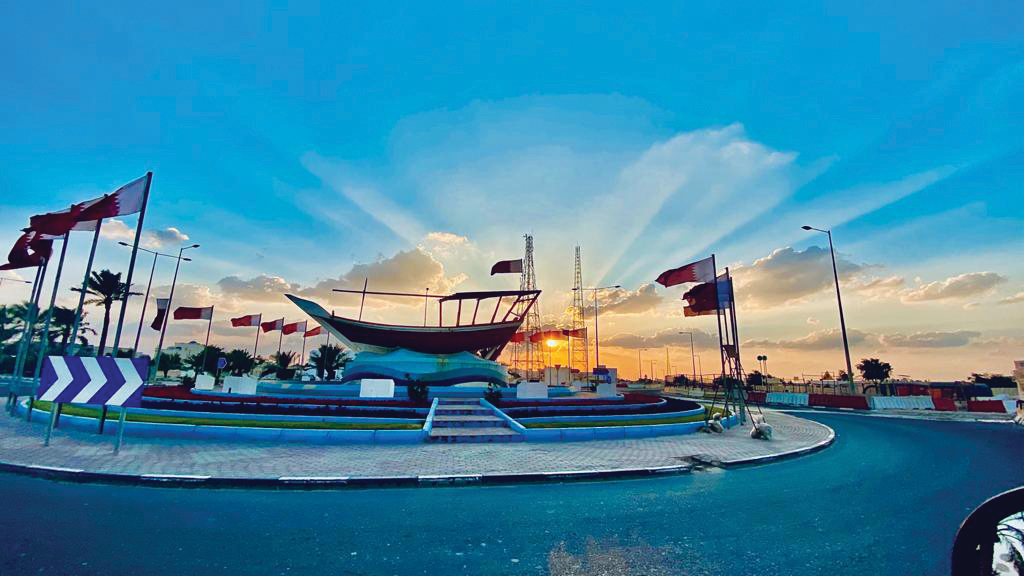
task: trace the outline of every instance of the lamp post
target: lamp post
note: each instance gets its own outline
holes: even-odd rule
[[[20,279],[21,278],[4,277],[0,277],[0,286],[1,288],[4,281],[24,283],[25,284],[32,284],[32,282]]]
[[[824,230],[805,225],[801,228],[808,231],[812,230],[824,233],[828,236],[834,276],[843,342],[847,369],[849,388],[851,394],[855,394],[855,387],[852,370],[852,366],[849,349],[848,340],[842,303],[834,249],[832,238],[830,230]]]
[[[696,359],[694,351],[693,333],[688,331],[686,332],[679,332],[679,334],[684,335],[689,335],[690,340],[692,372],[693,378],[696,382],[696,376],[697,370]]]
[[[638,381],[642,379],[642,351],[646,351],[646,348],[638,348]]]
[[[174,256],[170,254],[165,254],[139,247],[138,250],[149,253],[154,255],[153,261],[145,294],[136,337],[132,349],[132,358],[137,354],[142,328],[145,321],[145,314],[148,304],[148,300],[155,271],[155,267],[159,256],[163,256],[173,258]],[[133,245],[119,240],[118,244],[131,248]],[[180,259],[186,261],[192,261],[186,257]]]
[[[168,300],[165,314],[161,328],[160,336],[154,361],[152,374],[155,375],[158,370],[159,363],[162,351],[162,347],[169,318],[172,313],[172,308],[173,298],[177,275],[180,267],[180,263],[183,258],[182,254],[186,249],[199,248],[198,244],[179,248],[176,265]]]
[[[701,387],[703,387],[703,373],[702,368],[701,359],[699,355],[696,356],[696,357]]]
[[[573,290],[594,291],[594,303],[595,313],[594,317],[595,327],[595,368],[600,367],[599,348],[599,338],[598,317],[599,311],[598,296],[598,292],[603,290],[616,289],[621,288],[621,285],[616,285],[612,286],[597,287],[585,288],[578,288],[574,287]]]

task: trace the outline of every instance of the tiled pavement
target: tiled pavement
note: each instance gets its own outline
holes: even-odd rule
[[[658,468],[683,464],[689,456],[731,465],[821,447],[832,441],[832,429],[803,418],[767,410],[768,421],[773,425],[775,438],[769,442],[750,439],[749,428],[735,428],[719,435],[696,434],[650,438],[568,442],[501,444],[435,444],[395,445],[373,444],[331,445],[297,443],[127,437],[119,455],[112,454],[113,438],[74,430],[55,429],[50,447],[43,447],[44,424],[0,415],[0,464],[67,468],[97,473],[134,475],[153,474],[210,476],[216,478],[357,477],[452,475],[488,475]]]

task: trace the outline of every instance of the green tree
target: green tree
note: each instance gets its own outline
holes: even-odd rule
[[[75,316],[75,309],[56,306],[47,313],[51,314],[51,326],[54,332],[51,338],[60,337],[60,342],[57,351],[61,354],[65,353],[72,335],[71,332],[74,326]],[[80,332],[95,334],[95,330],[92,329],[85,320],[86,312],[83,311],[79,327]],[[86,345],[88,341],[84,335],[79,335],[80,344]]]
[[[861,360],[856,366],[864,379],[873,382],[878,386],[890,377],[892,370],[892,366],[888,363],[875,358],[867,358]]]
[[[92,297],[86,300],[86,304],[103,306],[104,313],[98,351],[98,355],[103,355],[106,343],[110,322],[110,314],[112,305],[116,301],[124,299],[128,292],[128,285],[120,281],[122,275],[105,269],[98,272],[92,272],[87,284],[86,293]]]
[[[760,371],[756,370],[751,372],[746,375],[746,384],[750,387],[757,387],[765,385],[765,379],[763,374]]]
[[[319,379],[334,380],[337,375],[352,358],[351,354],[346,350],[338,346],[332,345],[322,345],[315,350],[311,351],[309,362],[316,370],[316,374]]]
[[[240,349],[234,349],[226,354],[227,364],[226,369],[230,374],[238,376],[249,373],[255,365],[256,361],[251,354],[244,350]]]
[[[270,364],[264,367],[261,376],[264,376],[271,373],[275,373],[277,378],[281,380],[291,379],[294,375],[295,371],[291,366],[295,359],[296,353],[288,351],[283,351],[272,355]]]
[[[158,370],[163,372],[165,379],[170,370],[179,370],[183,365],[181,357],[177,354],[161,354],[159,362]]]
[[[206,346],[194,355],[189,357],[185,362],[190,369],[195,370],[197,374],[204,372],[212,374],[216,372],[218,359],[224,355],[224,351],[221,347],[215,346]]]

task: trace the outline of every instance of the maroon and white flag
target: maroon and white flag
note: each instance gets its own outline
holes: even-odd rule
[[[523,270],[523,259],[518,259],[516,260],[510,260],[500,261],[494,264],[491,269],[490,275],[505,273],[521,273]]]
[[[318,326],[314,328],[305,332],[304,333],[304,338],[306,338],[320,335],[322,332],[322,327]]]
[[[263,332],[277,331],[282,329],[284,325],[284,319],[282,318],[280,319],[261,323],[260,325]]]
[[[157,312],[155,317],[151,325],[151,328],[158,331],[162,329],[162,327],[166,321],[166,314],[169,302],[170,299],[156,298]]]
[[[39,266],[44,259],[48,259],[52,253],[52,239],[31,230],[24,232],[9,252],[7,264],[0,265],[0,270],[9,270]]]
[[[82,208],[76,218],[77,222],[72,230],[95,230],[96,222],[101,219],[132,214],[136,213],[141,211],[146,189],[147,176],[143,176],[122,186],[112,193],[83,203]]]
[[[175,309],[173,316],[175,320],[188,319],[212,319],[214,306],[209,307],[179,307]]]
[[[307,321],[302,321],[283,325],[282,329],[283,335],[288,335],[300,331],[305,332],[307,325]]]
[[[30,229],[41,234],[57,237],[62,236],[73,229],[83,209],[83,204],[76,204],[65,210],[56,212],[35,215],[30,217]]]
[[[678,268],[668,270],[659,275],[655,282],[667,287],[685,283],[712,282],[715,280],[715,269],[713,257],[703,259]]]
[[[260,326],[262,314],[256,314],[233,318],[231,320],[232,327],[243,327]]]

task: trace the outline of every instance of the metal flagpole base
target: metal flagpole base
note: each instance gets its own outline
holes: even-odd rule
[[[118,454],[123,441],[124,426],[126,418],[127,408],[121,405],[118,422],[118,427],[113,453]]]
[[[51,404],[50,415],[49,423],[47,427],[44,442],[44,446],[49,446],[52,433],[54,427],[56,422],[57,414],[58,403]]]

